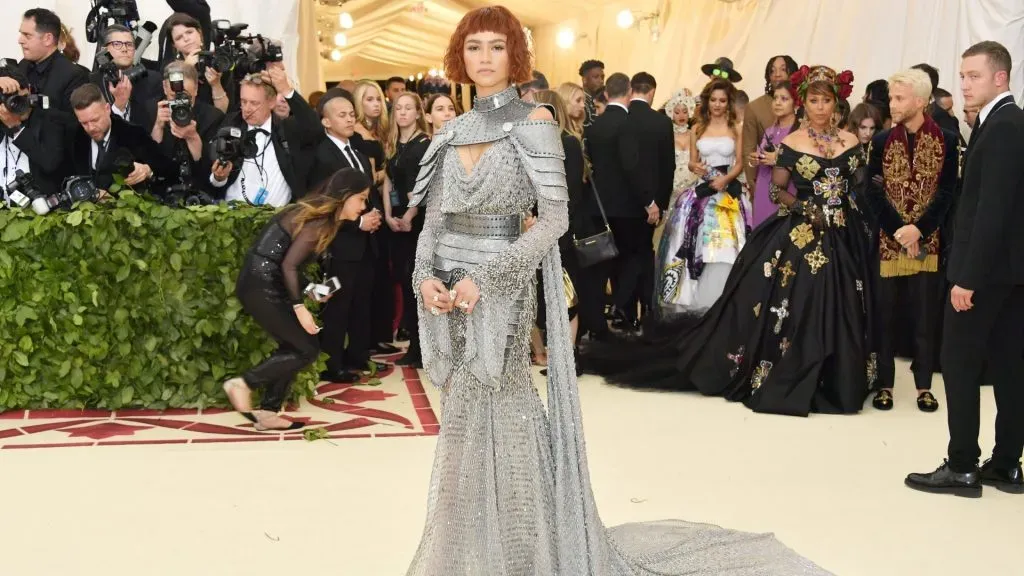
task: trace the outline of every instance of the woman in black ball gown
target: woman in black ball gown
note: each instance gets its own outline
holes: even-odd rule
[[[734,265],[721,298],[702,318],[678,317],[650,327],[643,338],[632,343],[597,346],[587,357],[590,367],[613,382],[628,387],[694,391],[742,402],[756,412],[806,416],[809,412],[858,413],[877,373],[871,339],[871,273],[869,253],[869,228],[852,192],[864,184],[865,154],[855,135],[834,127],[832,117],[838,98],[849,96],[853,75],[847,71],[840,74],[825,66],[802,67],[791,79],[795,100],[804,106],[807,123],[783,140],[773,176],[772,193],[780,210],[755,229]],[[794,198],[786,189],[792,179],[798,194]]]

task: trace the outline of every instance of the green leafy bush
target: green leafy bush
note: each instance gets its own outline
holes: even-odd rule
[[[235,282],[246,251],[274,212],[269,209],[219,206],[173,209],[125,192],[119,200],[102,205],[82,204],[75,211],[39,216],[19,210],[0,211],[0,373],[0,410],[38,408],[204,407],[227,404],[219,383],[262,361],[276,346],[244,312],[234,295]],[[294,389],[295,396],[309,393],[316,377],[315,367],[301,376]]]

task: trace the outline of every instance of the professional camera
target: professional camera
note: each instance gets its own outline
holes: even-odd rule
[[[26,95],[12,93],[0,96],[0,101],[12,114],[19,115],[23,114],[31,108],[49,109],[49,98],[45,95],[36,94]]]
[[[54,208],[68,210],[77,202],[96,202],[99,196],[99,191],[91,176],[75,176],[64,179],[61,191],[57,194],[57,202]]]
[[[243,23],[234,24],[227,20],[213,20],[215,50],[200,52],[197,68],[201,74],[205,74],[205,68],[210,67],[222,74],[228,71],[234,71],[240,76],[260,72],[266,69],[266,63],[283,61],[283,52],[280,46],[259,34],[255,35],[241,36],[250,25]]]
[[[255,137],[257,132],[253,131],[244,132],[239,128],[231,126],[224,126],[219,129],[215,137],[211,142],[211,150],[210,155],[213,160],[223,163],[231,162],[236,167],[246,159],[252,159],[256,157],[259,149]]]
[[[171,114],[172,121],[179,127],[187,127],[194,119],[194,114],[192,106],[192,99],[189,93],[185,90],[184,83],[184,75],[179,72],[173,72],[168,74],[167,79],[171,89],[174,93],[174,98],[168,102]]]
[[[192,176],[192,159],[187,147],[180,145],[176,147],[175,157],[179,167],[179,183],[168,187],[161,199],[164,204],[174,207],[183,207],[209,205],[217,203],[213,198],[204,192],[194,187]]]
[[[48,213],[51,208],[44,193],[39,188],[32,174],[17,169],[15,179],[8,183],[6,192],[8,199],[8,207],[16,206],[20,208],[25,208],[30,205],[33,210],[40,215]]]
[[[104,84],[104,89],[108,83],[115,86],[120,82],[122,77],[128,78],[134,85],[136,83],[148,73],[148,69],[142,64],[137,64],[122,70],[113,60],[112,56],[107,49],[104,48],[97,53],[96,58],[97,69],[102,73]]]
[[[141,19],[136,0],[92,0],[92,6],[86,18],[86,35],[89,42],[96,43],[103,35],[107,26],[111,24],[118,24],[135,31]]]

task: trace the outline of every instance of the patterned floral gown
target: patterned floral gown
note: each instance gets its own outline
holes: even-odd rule
[[[854,187],[862,185],[865,172],[863,149],[859,146],[828,159],[782,146],[777,166],[788,170],[800,200],[811,200],[825,215],[825,224],[818,230],[803,216],[781,208],[753,232],[733,267],[721,298],[700,321],[686,317],[660,329],[658,335],[633,346],[620,347],[614,354],[594,359],[598,369],[612,381],[632,387],[698,391],[743,402],[754,411],[805,416],[811,412],[858,413],[878,372],[872,342],[870,231],[852,195]]]

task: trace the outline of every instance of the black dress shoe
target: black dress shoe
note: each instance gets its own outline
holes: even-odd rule
[[[419,369],[423,369],[423,362],[421,354],[417,353],[409,352],[394,362],[395,366],[404,367],[411,367]]]
[[[939,410],[939,403],[930,391],[925,391],[918,394],[917,403],[919,410],[930,413]]]
[[[872,401],[872,405],[879,410],[886,411],[891,410],[894,406],[891,390],[883,389],[878,391]]]
[[[360,374],[349,371],[336,372],[338,371],[323,370],[319,376],[321,381],[324,381],[334,383],[343,383],[348,384],[355,383],[360,381]]]
[[[966,473],[959,473],[950,469],[948,460],[944,460],[943,464],[935,471],[931,473],[913,473],[907,476],[905,480],[906,486],[919,491],[941,494],[949,494],[971,498],[980,498],[982,494],[981,472],[978,468]]]
[[[381,343],[371,349],[370,352],[377,355],[386,355],[398,353],[403,350],[391,344],[387,343]]]
[[[992,460],[988,460],[981,466],[981,480],[982,484],[991,486],[1003,492],[1014,494],[1024,494],[1024,473],[1019,462],[1011,469],[1001,469],[994,466]]]
[[[396,337],[396,341],[405,342],[410,340],[410,336],[409,332],[404,327],[398,330]]]
[[[372,360],[361,366],[350,366],[346,367],[347,371],[366,374],[371,371],[371,365],[377,372],[381,372],[385,370],[389,367],[389,364],[373,361]]]

